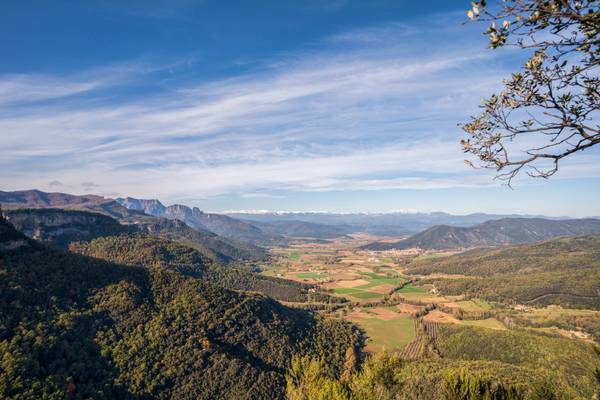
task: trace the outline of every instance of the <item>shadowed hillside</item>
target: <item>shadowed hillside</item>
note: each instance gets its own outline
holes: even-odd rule
[[[119,224],[116,220],[105,215],[83,211],[52,209],[27,209],[7,210],[3,212],[5,218],[14,226],[29,237],[52,245],[66,250],[71,242],[92,240],[98,237],[117,235],[128,232],[132,233],[137,230],[133,227]]]
[[[550,220],[538,218],[506,218],[484,222],[469,228],[443,225],[435,226],[401,241],[393,243],[372,243],[363,248],[373,250],[403,249],[414,248],[430,250],[482,247],[488,247],[512,244],[531,243],[562,236],[575,236],[596,233],[600,233],[600,220],[596,219],[562,220]]]
[[[437,288],[444,294],[463,294],[497,300],[537,305],[559,304],[568,307],[600,309],[600,297],[598,291],[600,284],[600,235],[591,235],[581,237],[556,239],[536,244],[505,247],[498,249],[476,250],[448,257],[414,260],[406,266],[406,271],[411,274],[428,275],[438,273],[461,275],[454,279],[433,279]]]
[[[49,208],[69,210],[86,211],[104,215],[115,219],[123,225],[130,225],[139,231],[162,236],[169,239],[182,241],[189,245],[194,247],[208,256],[219,262],[226,263],[239,260],[248,260],[253,261],[264,260],[267,255],[263,249],[248,243],[236,241],[224,238],[208,230],[199,228],[195,229],[176,219],[170,219],[149,215],[137,210],[130,210],[114,200],[99,196],[91,195],[78,196],[61,193],[47,193],[36,190],[5,192],[0,191],[0,206],[7,212],[18,209],[29,209],[30,221],[35,218],[39,220],[42,215],[32,209],[44,209]],[[36,222],[29,222],[40,227],[48,225],[40,221]],[[82,238],[78,240],[88,240]]]
[[[73,243],[70,248],[73,252],[122,264],[136,266],[144,266],[153,265],[177,271],[182,274],[207,281],[232,290],[258,292],[280,300],[295,302],[300,302],[309,300],[327,302],[339,300],[315,291],[312,285],[261,275],[231,267],[225,267],[214,263],[196,250],[185,245],[155,237],[143,235],[123,235],[116,237],[109,237],[99,238],[88,243]]]
[[[239,399],[284,398],[284,373],[293,353],[326,358],[329,371],[335,375],[341,372],[345,349],[359,346],[359,337],[348,324],[322,319],[302,310],[290,309],[262,295],[238,293],[159,264],[147,264],[143,266],[123,265],[48,248],[21,235],[5,222],[0,220],[0,321],[1,354],[0,397],[7,399],[70,398],[138,399],[157,398]]]

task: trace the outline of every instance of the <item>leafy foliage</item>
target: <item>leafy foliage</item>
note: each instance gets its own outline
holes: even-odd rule
[[[464,151],[477,157],[483,167],[495,169],[500,172],[499,177],[509,181],[525,167],[529,175],[546,178],[556,173],[561,159],[600,143],[600,126],[595,121],[600,115],[600,80],[597,75],[600,64],[600,3],[596,0],[502,0],[495,6],[487,7],[486,1],[473,1],[473,7],[468,13],[470,19],[490,21],[487,31],[492,49],[509,45],[534,52],[520,72],[515,73],[504,82],[504,90],[499,94],[494,94],[483,102],[481,113],[462,126],[468,137],[462,141]],[[518,152],[514,142],[529,146],[523,154]]]
[[[51,249],[27,239],[0,220],[0,314],[0,397],[5,399],[120,398],[274,399],[283,398],[285,370],[294,354],[327,360],[326,372],[334,377],[342,373],[345,352],[348,347],[360,348],[360,338],[349,324],[321,318],[303,310],[288,308],[265,296],[231,291],[160,262],[144,266],[124,265]],[[140,258],[150,262],[157,253],[169,261],[196,260],[197,254],[183,249],[167,253],[151,249],[153,243],[146,242],[149,251]]]
[[[287,375],[287,395],[290,400],[438,400],[446,399],[479,400],[497,399],[508,400],[530,400],[569,399],[580,398],[561,381],[552,381],[557,377],[540,370],[513,365],[495,361],[433,360],[406,362],[394,354],[378,353],[365,362],[362,369],[347,380],[333,379],[319,372],[322,365],[319,361],[307,359],[295,359]]]
[[[331,301],[340,301],[324,293],[316,292],[313,286],[297,282],[271,277],[263,276],[243,270],[219,265],[214,263],[197,250],[179,243],[152,236],[142,235],[122,235],[120,236],[99,238],[88,243],[74,243],[71,247],[72,251],[85,255],[127,265],[144,266],[152,265],[175,270],[183,274],[214,283],[229,289],[259,292],[280,300],[300,302],[310,300]]]
[[[592,235],[574,238],[561,238],[537,244],[505,247],[497,249],[473,251],[454,256],[416,260],[407,265],[407,272],[426,275],[436,273],[467,275],[456,279],[432,279],[437,289],[446,294],[463,294],[497,301],[525,303],[538,305],[559,304],[567,307],[600,309],[600,299],[598,292],[600,281],[600,235]]]
[[[595,368],[600,362],[598,348],[591,344],[562,338],[547,337],[519,331],[496,331],[482,328],[447,325],[441,325],[439,331],[438,349],[443,357],[464,360],[491,360],[534,369],[541,369],[557,375],[553,380],[576,390],[571,396],[589,398],[598,389],[594,374]]]

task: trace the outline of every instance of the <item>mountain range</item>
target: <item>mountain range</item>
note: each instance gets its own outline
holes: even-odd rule
[[[600,230],[600,219],[552,220],[537,218],[501,218],[467,227],[435,226],[394,246],[478,247],[450,257],[405,257],[401,269],[415,279],[396,289],[401,297],[386,296],[383,303],[355,303],[317,285],[259,274],[234,263],[225,266],[226,252],[236,261],[251,244],[218,235],[207,228],[236,231],[235,225],[258,230],[273,242],[322,234],[337,238],[362,227],[356,225],[324,224],[295,220],[243,221],[181,206],[165,206],[154,200],[118,199],[31,192],[0,192],[0,325],[0,360],[0,399],[70,398],[137,399],[193,398],[198,399],[366,399],[393,389],[411,399],[463,398],[465,385],[475,388],[472,399],[481,399],[481,388],[502,388],[494,398],[555,398],[591,398],[596,386],[598,351],[589,342],[522,330],[510,304],[541,306],[557,305],[591,313],[600,309],[597,296],[599,235],[556,239],[533,244],[487,249],[490,245],[543,240],[555,236],[578,235]],[[466,296],[462,302],[483,309],[476,319],[462,318],[455,324],[430,323],[426,316],[453,312],[441,310],[446,305],[422,306],[416,314],[402,316],[417,337],[404,348],[417,352],[416,358],[385,352],[370,357],[362,350],[371,336],[343,318],[361,306],[365,317],[378,308],[389,314],[405,293],[434,294],[422,284],[430,285],[442,295]],[[582,329],[597,336],[597,318],[578,317],[561,323],[561,329]],[[508,329],[461,325],[467,321],[484,324],[492,320]],[[359,277],[381,276],[373,271]],[[498,301],[503,307],[488,310]],[[290,251],[285,257],[299,258]]]
[[[26,225],[34,226],[39,230],[57,230],[57,226],[72,227],[76,222],[73,214],[61,213],[60,217],[39,211],[45,209],[55,209],[54,215],[60,210],[75,211],[82,211],[106,216],[115,219],[121,224],[141,232],[149,233],[184,242],[196,248],[217,261],[225,263],[241,259],[254,260],[262,260],[267,256],[264,249],[246,242],[237,241],[222,237],[211,231],[206,229],[190,227],[183,221],[150,215],[138,210],[131,210],[112,199],[94,195],[84,195],[80,196],[61,193],[48,193],[35,190],[8,192],[0,191],[0,206],[6,216],[10,218],[11,213],[16,218],[16,210],[26,210],[29,215],[26,219],[22,211],[15,223],[26,231],[33,229],[25,229]],[[93,219],[98,217],[88,215],[88,219]],[[83,214],[79,214],[77,218],[81,218]]]
[[[159,217],[163,217],[172,220],[179,220],[184,222],[191,227],[195,229],[208,230],[226,238],[245,241],[250,243],[259,244],[267,243],[281,238],[274,234],[268,234],[250,223],[221,214],[205,213],[196,207],[191,208],[186,206],[177,204],[168,206],[164,206],[161,202],[155,199],[147,200],[128,197],[126,198],[117,198],[116,202],[126,208],[132,210]]]
[[[363,227],[338,224],[329,224],[291,219],[271,220],[251,220],[215,213],[207,213],[200,210],[196,207],[189,207],[177,204],[166,206],[156,199],[145,200],[128,197],[115,199],[120,204],[129,209],[164,218],[181,220],[193,228],[206,229],[216,233],[221,236],[235,240],[246,241],[258,245],[284,244],[288,238],[298,239],[303,238],[329,239],[343,236],[357,232],[362,231]]]
[[[365,232],[377,235],[397,236],[416,233],[437,225],[444,225],[464,227],[469,227],[490,220],[506,218],[541,218],[553,220],[568,219],[564,217],[557,218],[533,215],[505,214],[495,214],[477,213],[465,215],[454,215],[442,212],[425,213],[421,212],[360,213],[301,212],[269,212],[247,211],[241,212],[229,211],[226,215],[253,223],[259,222],[268,223],[280,223],[284,221],[295,221],[342,227],[347,233],[356,232]]]
[[[501,245],[531,243],[564,236],[573,236],[600,233],[600,219],[592,219],[551,220],[539,218],[505,218],[483,222],[471,227],[456,227],[445,225],[438,225],[394,243],[374,243],[364,246],[365,249],[374,250],[380,250],[418,248],[426,250],[433,250],[499,246]]]
[[[361,232],[383,235],[405,236],[410,233],[415,233],[406,239],[391,243],[374,243],[364,247],[371,250],[400,249],[416,247],[424,249],[450,249],[525,243],[539,241],[559,236],[570,236],[600,232],[600,221],[592,218],[580,219],[525,217],[517,215],[508,216],[481,213],[459,216],[440,212],[432,213],[391,213],[387,214],[369,213],[340,214],[330,213],[231,213],[227,215],[204,212],[198,208],[178,204],[166,206],[156,199],[138,199],[130,197],[114,199],[93,195],[78,196],[60,193],[47,193],[36,190],[13,192],[0,192],[0,205],[6,212],[15,213],[14,209],[30,209],[27,219],[22,212],[15,222],[26,232],[30,232],[34,226],[48,228],[57,221],[49,221],[50,215],[32,211],[37,209],[56,208],[97,213],[116,219],[122,225],[133,227],[139,231],[154,234],[184,242],[202,251],[217,261],[226,262],[239,259],[260,260],[266,258],[266,252],[261,246],[283,245],[291,240],[309,239],[316,240],[327,240]],[[72,229],[77,222],[72,214],[67,224]],[[38,219],[37,226],[31,219]]]

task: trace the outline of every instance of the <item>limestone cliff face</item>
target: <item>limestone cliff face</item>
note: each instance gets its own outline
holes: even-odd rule
[[[155,199],[137,199],[128,197],[115,199],[119,204],[131,210],[141,211],[149,215],[182,221],[191,227],[197,230],[206,230],[229,239],[248,242],[257,245],[271,242],[279,238],[278,235],[268,234],[264,232],[259,228],[248,222],[233,218],[225,215],[209,213],[205,213],[196,207],[192,208],[178,204],[168,206],[164,206],[161,202]]]
[[[166,207],[163,216],[170,219],[177,219],[181,221],[187,222],[189,220],[193,218],[192,210],[186,206],[177,204]],[[198,226],[199,229],[204,227]]]
[[[165,206],[158,200],[154,199],[148,200],[131,198],[130,196],[125,198],[118,198],[116,201],[120,204],[129,209],[143,212],[146,214],[156,216],[162,216],[165,212]]]
[[[172,240],[186,242],[218,262],[225,263],[241,260],[264,260],[267,256],[265,250],[251,244],[217,236],[193,218],[191,214],[204,215],[200,210],[193,211],[184,206],[177,206],[170,209],[168,218],[165,206],[158,200],[143,200],[131,198],[112,199],[92,195],[78,196],[61,193],[47,193],[36,190],[15,192],[0,192],[0,208],[11,218],[13,223],[32,237],[50,242],[58,247],[65,248],[73,241],[87,241],[99,236],[108,236],[125,231],[157,235]]]
[[[81,211],[70,211],[54,209],[23,209],[3,211],[7,221],[24,234],[33,239],[48,242],[56,247],[67,248],[72,241],[87,241],[98,237],[116,235],[130,231],[128,227],[121,225],[115,220],[104,215]]]

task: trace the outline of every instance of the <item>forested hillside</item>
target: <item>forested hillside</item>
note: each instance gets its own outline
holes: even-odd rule
[[[17,229],[31,238],[42,241],[63,249],[67,249],[70,243],[76,241],[87,241],[99,237],[117,235],[124,233],[137,231],[134,227],[119,224],[116,220],[105,215],[83,211],[53,209],[27,209],[7,210],[3,212],[5,218]]]
[[[531,243],[562,236],[573,236],[600,233],[600,220],[596,219],[562,220],[551,220],[539,218],[504,218],[484,222],[471,227],[457,227],[445,225],[435,226],[401,241],[393,243],[373,243],[364,247],[365,249],[376,250],[417,248],[426,250],[437,249],[448,249],[482,247],[488,247],[504,245]]]
[[[293,281],[260,275],[231,267],[226,267],[216,264],[194,249],[178,243],[147,235],[121,235],[123,236],[99,238],[88,243],[74,243],[71,247],[71,251],[84,255],[127,265],[140,266],[147,266],[152,265],[178,271],[179,273],[197,278],[234,290],[252,291],[262,293],[279,300],[294,302],[315,301],[341,301],[326,294],[316,292],[313,286]]]
[[[245,242],[235,241],[221,237],[211,232],[191,228],[182,221],[155,217],[146,217],[145,215],[143,220],[134,222],[133,225],[137,227],[140,232],[146,233],[183,243],[196,249],[217,262],[224,263],[229,263],[244,260],[255,262],[267,259],[267,253],[264,249]]]
[[[106,216],[114,219],[123,225],[131,226],[139,231],[161,236],[166,238],[185,242],[217,261],[223,263],[235,262],[241,260],[259,261],[265,259],[267,255],[265,250],[251,244],[221,237],[216,234],[201,227],[192,228],[182,221],[177,219],[171,219],[149,215],[139,210],[129,209],[121,205],[115,200],[94,195],[79,196],[60,193],[48,193],[37,190],[6,192],[0,191],[0,205],[6,213],[13,213],[20,209],[21,219],[25,219],[25,214],[29,214],[27,225],[34,225],[43,231],[50,227],[41,211],[36,211],[51,208],[58,214],[60,210],[75,211],[85,211]],[[67,240],[73,239],[63,234],[63,244],[68,244]],[[78,240],[89,240],[89,236],[84,235]],[[49,234],[42,234],[42,238],[48,238]],[[61,218],[67,218],[65,213]],[[50,229],[56,232],[56,227]]]
[[[316,398],[330,400],[413,400],[450,399],[560,400],[589,399],[600,392],[600,356],[596,346],[567,339],[548,337],[517,331],[497,331],[484,328],[462,327],[438,323],[434,342],[430,343],[433,348],[430,356],[408,361],[397,353],[380,353],[367,360],[361,370],[347,375],[341,379],[332,379],[323,373],[324,363],[306,358],[295,358],[287,377],[288,400],[307,400]]]
[[[600,356],[595,345],[557,337],[547,337],[520,331],[496,331],[484,328],[470,327],[462,327],[440,324],[436,344],[442,357],[448,359],[473,360],[490,360],[544,371],[549,375],[555,375],[552,379],[555,387],[569,387],[575,390],[569,397],[579,396],[585,398],[590,398],[599,387],[595,374],[596,368],[600,367]],[[568,389],[562,389],[563,394]]]
[[[293,354],[326,359],[326,371],[335,376],[342,372],[344,355],[347,349],[360,347],[360,337],[348,323],[320,318],[302,310],[288,308],[262,295],[232,291],[162,264],[171,261],[204,261],[201,255],[191,252],[158,253],[164,256],[159,263],[148,263],[143,266],[123,265],[91,257],[54,250],[27,238],[0,219],[0,360],[0,397],[8,399],[70,398],[127,399],[157,398],[235,399],[284,398],[284,374]],[[154,249],[140,259],[152,262]]]
[[[440,291],[445,294],[463,294],[494,300],[540,305],[557,304],[568,307],[600,309],[600,295],[598,291],[600,284],[600,234],[580,237],[556,239],[537,244],[515,246],[486,250],[476,250],[448,257],[417,259],[409,263],[406,267],[407,273],[427,275],[436,273],[455,274],[460,276],[454,279],[436,278],[432,280]]]

